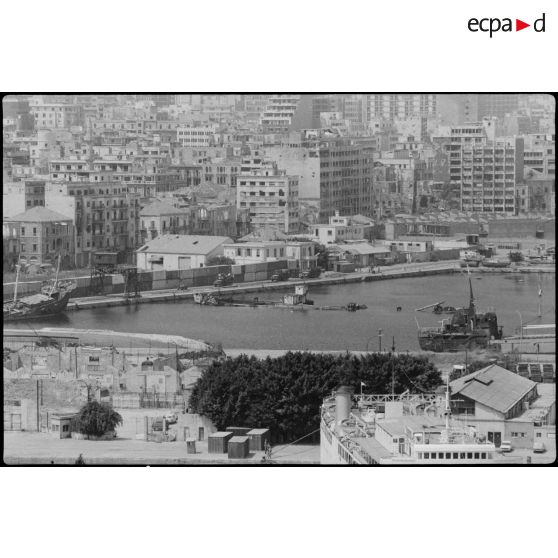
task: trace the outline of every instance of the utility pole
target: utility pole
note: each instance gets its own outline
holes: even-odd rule
[[[37,380],[36,383],[36,406],[37,416],[36,421],[37,427],[37,431],[40,432],[40,399],[39,401],[40,393],[40,387],[39,380]]]
[[[538,277],[538,317],[542,317],[542,294],[541,277],[541,273],[539,270]]]
[[[382,350],[382,338],[383,336],[382,329],[378,329],[378,333],[379,347],[379,352],[383,351]]]

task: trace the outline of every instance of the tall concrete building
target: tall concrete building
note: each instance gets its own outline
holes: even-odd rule
[[[312,110],[312,95],[297,95],[284,94],[280,95],[273,95],[268,101],[260,120],[264,133],[287,134],[292,131],[296,131],[313,127]]]
[[[478,115],[479,119],[486,117],[495,117],[502,119],[507,114],[511,114],[518,110],[519,106],[520,94],[515,94],[506,93],[504,94],[478,94]]]
[[[489,119],[482,122],[451,129],[451,141],[448,148],[449,153],[450,182],[460,193],[460,207],[461,211],[515,214],[518,210],[518,184],[523,183],[523,158],[524,150],[522,138],[498,140],[489,134],[495,126],[495,119]]]
[[[382,118],[389,120],[396,118],[406,118],[410,116],[434,116],[437,111],[437,94],[371,94],[366,96],[366,109],[368,121],[375,119]]]
[[[324,140],[319,142],[320,174],[320,221],[325,222],[338,211],[342,215],[353,215],[360,214],[372,217],[374,209],[372,184],[373,154],[373,147],[366,143],[361,143],[348,139],[337,138],[332,140]]]

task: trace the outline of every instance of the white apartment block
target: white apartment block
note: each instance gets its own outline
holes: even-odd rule
[[[237,208],[249,210],[250,221],[253,229],[276,229],[288,234],[299,232],[299,190],[298,177],[286,175],[285,171],[278,170],[276,164],[268,164],[258,169],[254,169],[248,173],[239,175],[237,182]]]
[[[177,142],[183,147],[208,147],[214,144],[214,138],[216,131],[216,126],[212,125],[206,126],[182,126],[177,128]]]
[[[517,184],[523,180],[523,140],[519,138],[501,141],[491,140],[486,130],[486,121],[482,124],[473,124],[452,128],[449,148],[450,166],[450,183],[460,191],[461,211],[515,214],[517,207]],[[494,121],[489,122],[488,130],[492,132]]]

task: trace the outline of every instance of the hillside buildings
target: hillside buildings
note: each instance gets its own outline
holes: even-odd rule
[[[133,263],[135,251],[153,237],[170,233],[221,236],[238,239],[253,231],[272,229],[289,234],[312,232],[312,225],[328,225],[330,217],[359,215],[382,224],[399,216],[451,210],[490,215],[554,215],[555,199],[554,101],[543,95],[469,94],[269,94],[259,95],[164,94],[118,95],[32,95],[8,96],[3,99],[3,218],[12,217],[35,207],[44,207],[73,220],[74,242],[68,265],[87,268],[95,251],[116,251],[119,262]],[[174,208],[152,215],[159,202]]]

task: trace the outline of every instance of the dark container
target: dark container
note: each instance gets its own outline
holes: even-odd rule
[[[250,440],[248,436],[236,436],[231,438],[228,442],[228,458],[246,458],[249,456],[250,448]]]
[[[247,434],[249,438],[250,442],[250,451],[264,451],[266,442],[270,443],[270,429],[252,429]]]
[[[208,436],[208,452],[211,453],[219,453],[217,454],[227,453],[228,449],[228,443],[231,438],[233,438],[233,432],[217,432]]]

